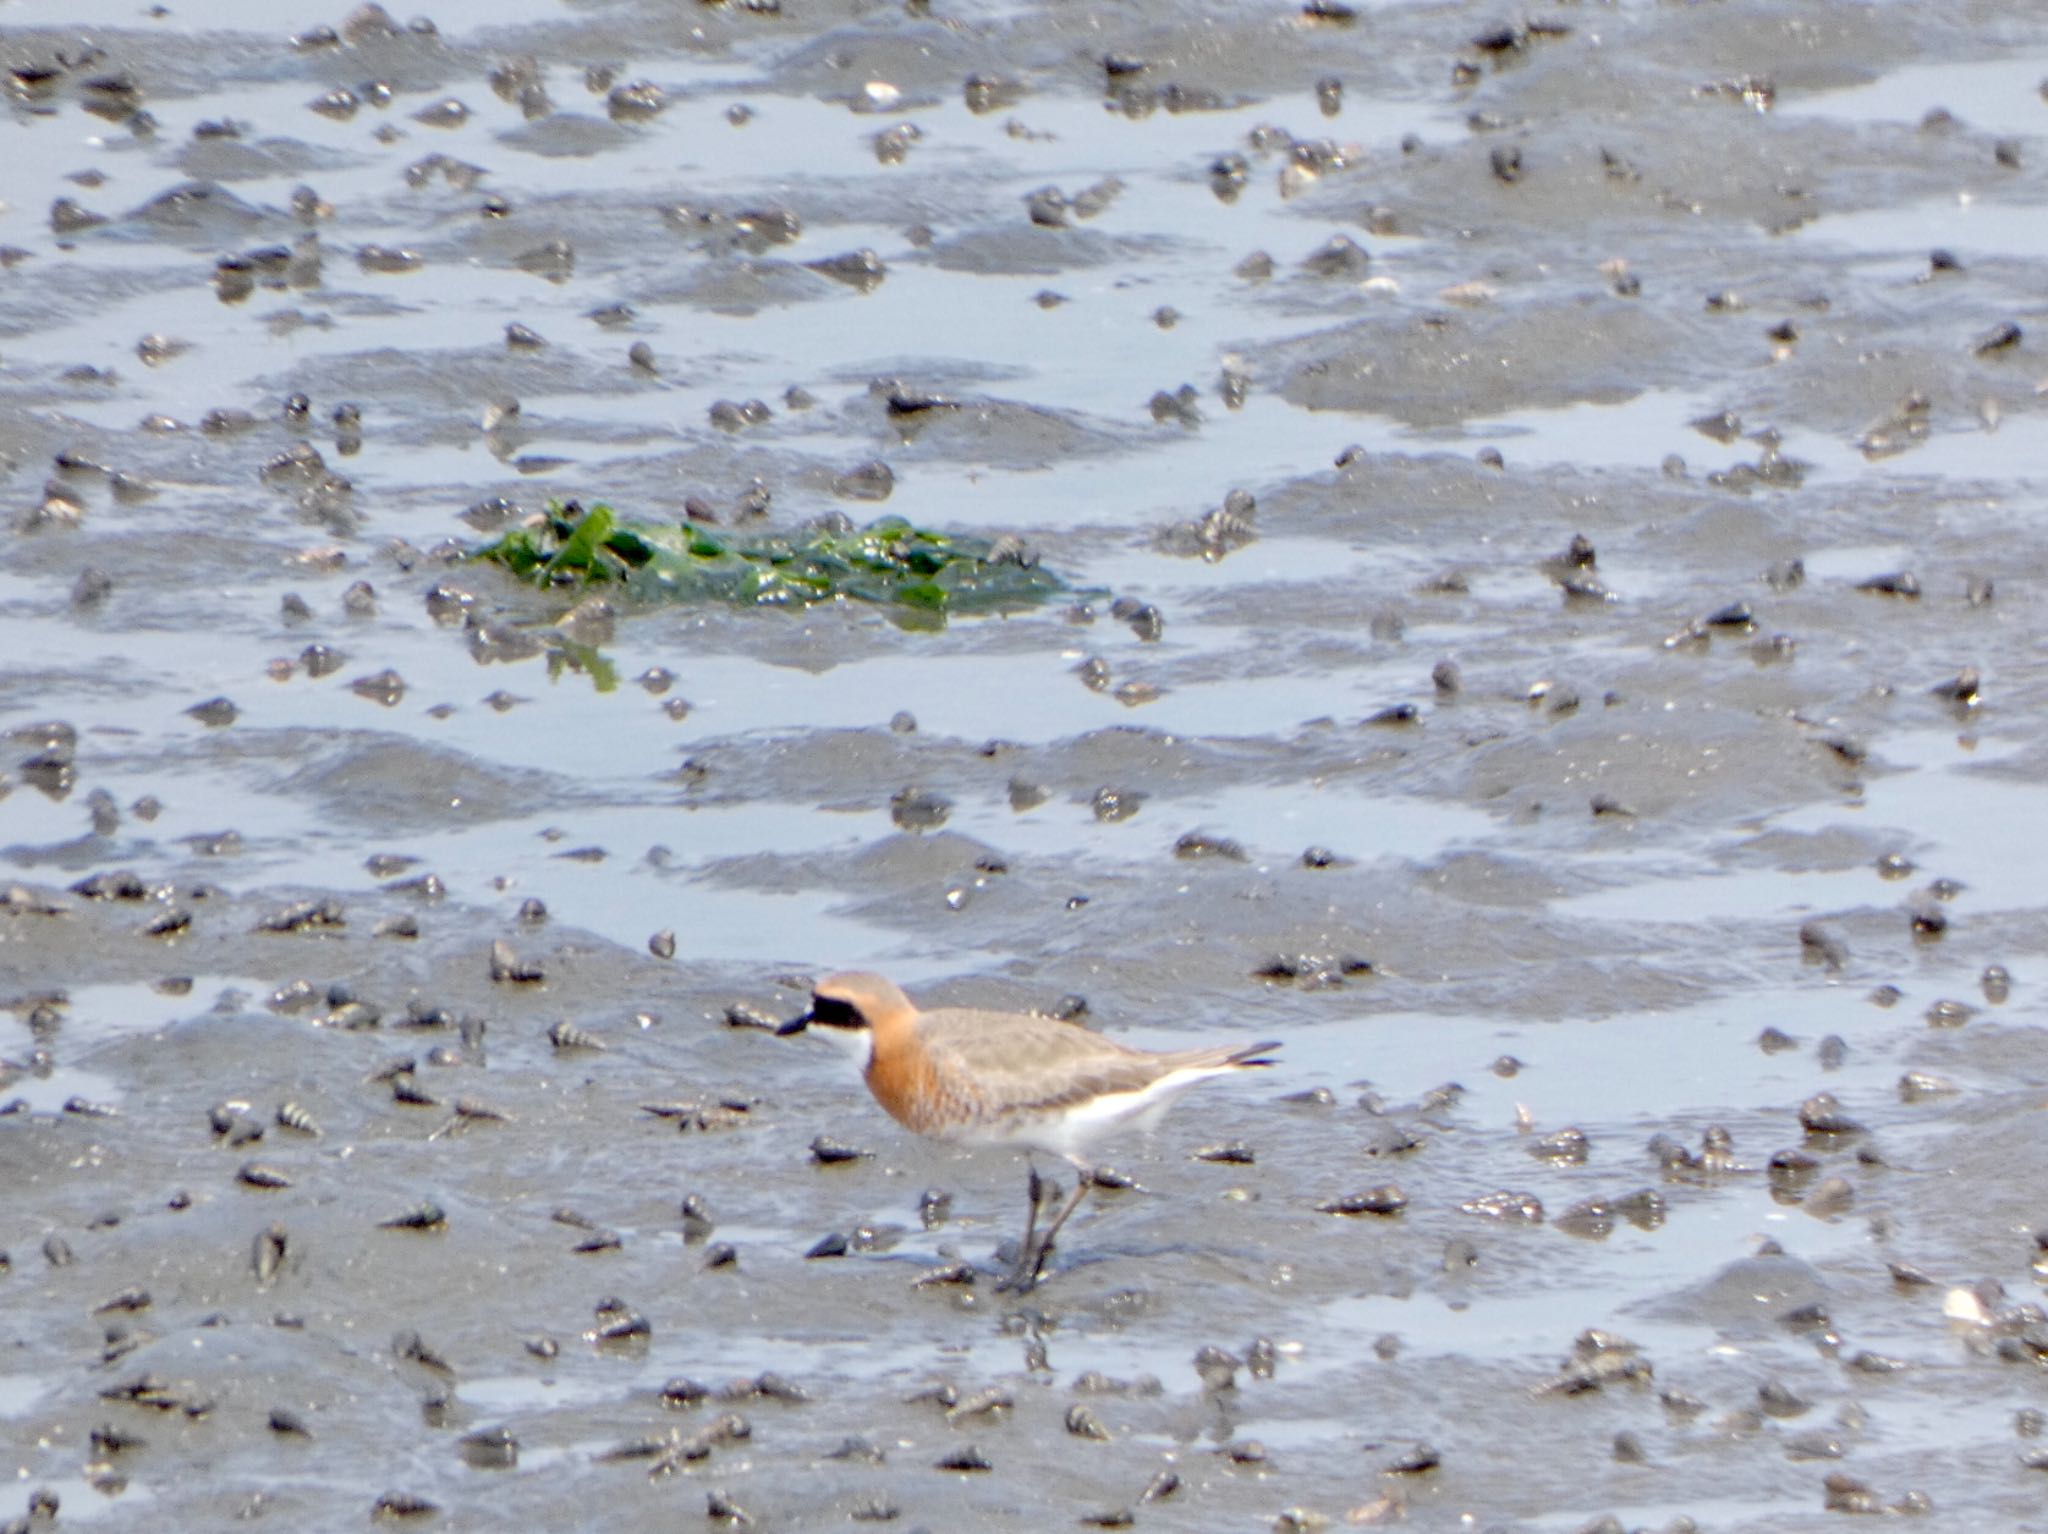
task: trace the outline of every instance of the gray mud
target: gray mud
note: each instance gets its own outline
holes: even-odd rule
[[[1071,1528],[1788,1529],[1889,1510],[1974,1529],[2040,1521],[2047,1054],[2033,987],[2048,940],[2048,665],[2043,655],[2048,20],[2031,0],[1786,7],[1134,4],[505,4],[424,24],[239,0],[154,12],[110,0],[18,0],[0,34],[0,1003],[0,1527],[312,1528],[695,1527]],[[1081,994],[1092,1024],[1150,1046],[1282,1038],[1277,1071],[1210,1087],[1108,1155],[1122,1178],[1070,1226],[1052,1281],[1020,1303],[992,1281],[1022,1213],[1019,1159],[908,1138],[826,1052],[758,1028],[801,1008],[809,975],[880,968],[927,1001],[1042,1008]],[[628,610],[565,643],[567,607],[462,554],[555,496],[760,529],[834,513],[1025,537],[1082,599],[920,632],[872,608]]]

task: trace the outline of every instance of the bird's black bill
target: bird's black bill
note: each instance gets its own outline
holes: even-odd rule
[[[777,1027],[774,1034],[778,1037],[790,1036],[804,1031],[814,1019],[814,1011],[807,1010]]]

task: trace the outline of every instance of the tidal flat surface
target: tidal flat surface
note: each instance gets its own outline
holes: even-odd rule
[[[0,25],[0,1527],[572,1528],[1072,1527],[1775,1531],[1894,1511],[1948,1527],[2025,1527],[2048,1484],[2048,1050],[2036,991],[2047,951],[2048,17],[2035,2],[1599,5],[531,0],[412,13],[250,1],[12,0]],[[1051,1008],[1148,1047],[1283,1039],[1276,1070],[1203,1087],[1150,1136],[1118,1141],[1045,1286],[1020,1301],[993,1284],[1023,1211],[1022,1159],[909,1138],[827,1050],[770,1033],[826,971],[884,970],[924,1002]],[[1072,597],[932,627],[879,607],[594,606],[467,557],[555,499],[747,537],[894,514],[940,532],[1021,538]]]

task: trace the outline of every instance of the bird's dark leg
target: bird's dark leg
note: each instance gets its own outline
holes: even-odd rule
[[[1050,1189],[1027,1154],[1028,1188],[1027,1222],[1015,1263],[1011,1270],[997,1285],[998,1290],[1007,1290],[1021,1286],[1028,1288],[1027,1273],[1032,1268],[1039,1214]]]
[[[1016,1287],[1019,1292],[1027,1292],[1042,1279],[1059,1232],[1084,1199],[1093,1182],[1093,1168],[1076,1161],[1077,1174],[1074,1190],[1063,1202],[1039,1240],[1035,1256],[1031,1258],[1029,1267]]]

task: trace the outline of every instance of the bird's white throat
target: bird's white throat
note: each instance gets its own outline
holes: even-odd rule
[[[840,1027],[822,1024],[813,1024],[806,1031],[814,1036],[821,1037],[852,1058],[858,1068],[864,1073],[871,1062],[873,1051],[873,1037],[871,1029],[864,1027]]]

